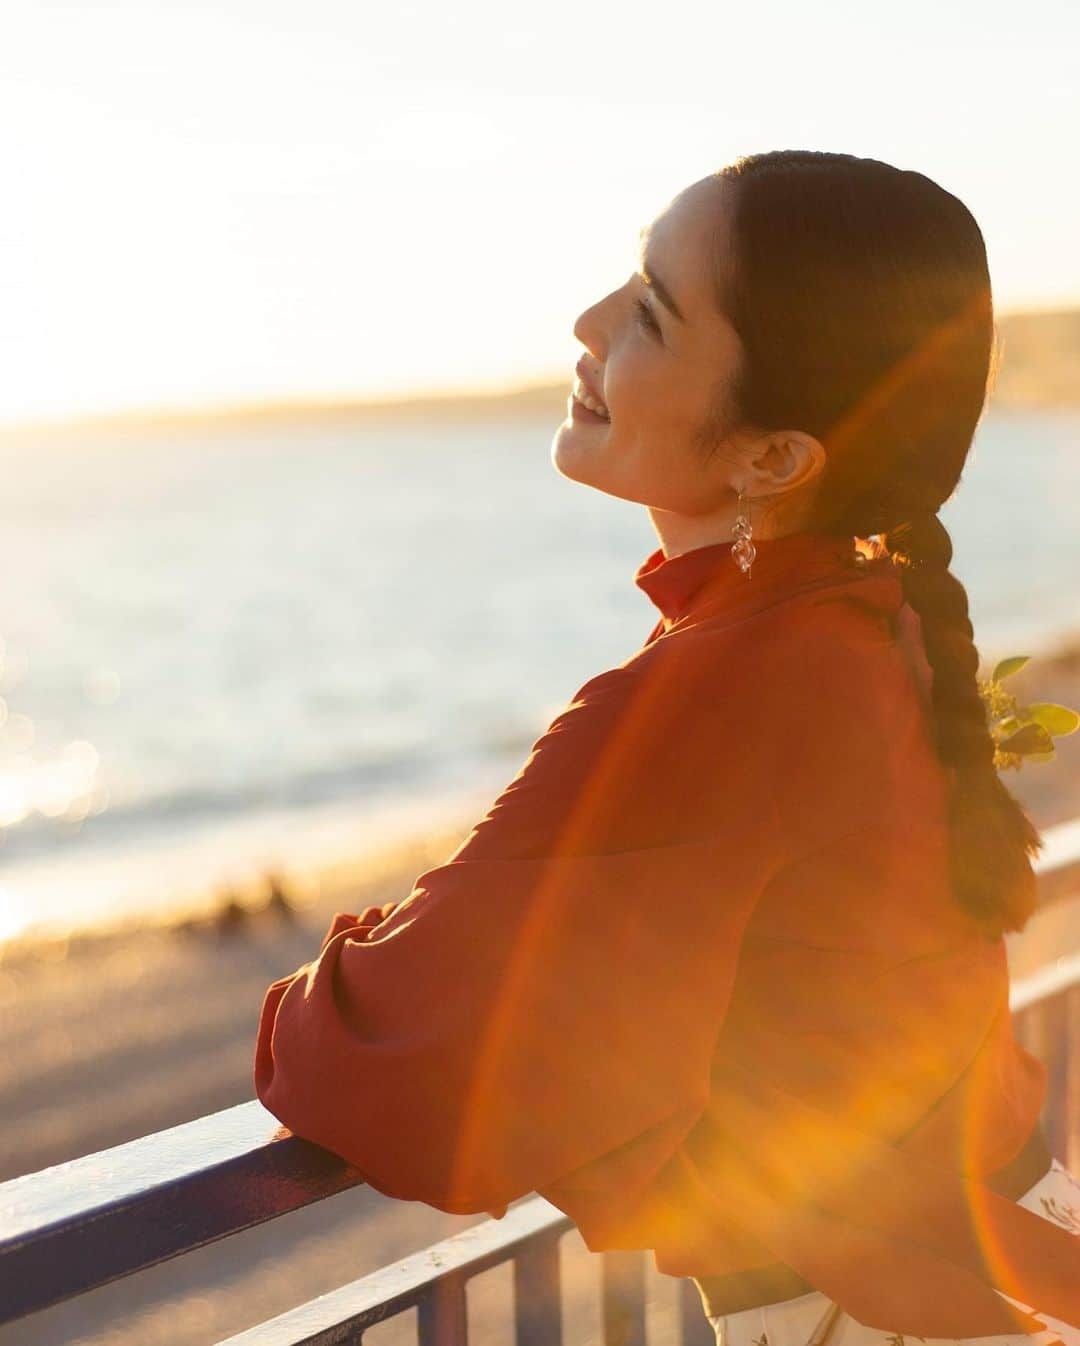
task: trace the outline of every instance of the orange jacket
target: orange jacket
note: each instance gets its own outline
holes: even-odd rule
[[[893,1333],[957,1337],[1040,1330],[1044,1325],[1010,1306],[993,1287],[1058,1318],[1080,1323],[1080,1241],[978,1181],[1017,1155],[1036,1124],[1046,1087],[1045,1069],[1013,1039],[1004,944],[981,936],[947,891],[947,775],[932,748],[928,669],[917,626],[889,557],[858,558],[853,542],[795,533],[760,543],[750,579],[733,564],[727,542],[669,558],[654,550],[634,577],[662,614],[645,644],[622,664],[586,682],[538,740],[521,769],[447,862],[423,873],[393,911],[335,915],[317,959],[269,986],[262,1008],[253,1072],[258,1098],[291,1130],[340,1154],[382,1193],[456,1212],[504,1213],[507,1203],[535,1190],[572,1216],[590,1249],[652,1248],[660,1272],[701,1277],[784,1262],[861,1322]]]

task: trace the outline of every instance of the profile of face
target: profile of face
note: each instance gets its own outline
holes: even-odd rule
[[[825,452],[815,439],[798,431],[738,425],[730,397],[742,357],[739,335],[717,305],[713,290],[730,254],[727,238],[731,182],[710,176],[681,191],[642,232],[638,269],[622,285],[585,310],[576,320],[573,333],[587,350],[578,365],[577,392],[585,388],[604,409],[597,415],[571,395],[567,417],[556,430],[551,449],[552,463],[565,477],[648,507],[667,553],[728,539],[740,488],[759,537],[790,530],[793,516],[779,504],[793,505],[823,464]]]

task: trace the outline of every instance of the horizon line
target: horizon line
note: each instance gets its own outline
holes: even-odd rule
[[[418,411],[466,409],[552,397],[558,389],[569,389],[573,382],[572,372],[561,377],[552,374],[521,382],[478,383],[465,385],[432,384],[379,395],[340,393],[302,393],[272,397],[169,404],[136,404],[109,410],[72,412],[15,419],[0,418],[0,438],[24,434],[62,433],[84,429],[103,429],[202,422],[264,420],[384,412],[397,414]]]
[[[156,426],[205,422],[236,422],[384,412],[399,416],[408,412],[474,410],[517,402],[524,405],[533,397],[542,402],[573,382],[572,371],[561,375],[546,372],[521,381],[489,380],[466,384],[433,383],[381,394],[353,393],[304,393],[180,403],[136,404],[107,409],[0,418],[0,439],[21,435],[62,434],[82,430]],[[1020,317],[1063,317],[1069,315],[1080,318],[1080,302],[1057,307],[1015,307],[994,315],[997,323]]]

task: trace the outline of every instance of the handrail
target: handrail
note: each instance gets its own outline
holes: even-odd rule
[[[1080,894],[1080,816],[1044,829],[1041,833],[1043,848],[1032,864],[1039,886],[1039,911]]]
[[[336,1155],[289,1133],[257,1100],[0,1184],[0,1278],[4,1286],[0,1323],[8,1322],[361,1184],[363,1177]],[[367,1323],[391,1315],[380,1294],[419,1305],[450,1304],[452,1313],[460,1313],[459,1287],[484,1264],[513,1258],[523,1303],[539,1303],[539,1286],[551,1286],[550,1258],[540,1245],[569,1228],[571,1222],[538,1196],[515,1203],[501,1221],[485,1221],[393,1267],[384,1268],[235,1339],[229,1346],[347,1340]],[[1051,1073],[1053,1086],[1069,1090],[1078,1016],[1067,1007],[1080,1001],[1080,956],[1077,952],[1013,984],[1009,1004],[1040,1032],[1061,1035]],[[1080,818],[1045,831],[1045,847],[1036,864],[1043,907],[1080,893]],[[354,1323],[353,1334],[327,1335],[322,1308],[330,1298]],[[529,1313],[519,1320],[519,1346],[529,1340]],[[1070,1120],[1058,1118],[1058,1135],[1069,1139]],[[287,1320],[294,1336],[272,1335]],[[618,1255],[605,1255],[605,1268],[616,1266]]]
[[[338,1156],[287,1131],[276,1118],[255,1100],[0,1184],[0,1281],[5,1285],[0,1323],[23,1316],[361,1184],[364,1179]],[[168,1219],[161,1218],[167,1201]]]
[[[1019,1013],[1032,1007],[1037,1003],[1044,1002],[1080,984],[1080,952],[1070,956],[1058,958],[1055,962],[1012,984],[1009,995],[1010,1007],[1013,1013]]]

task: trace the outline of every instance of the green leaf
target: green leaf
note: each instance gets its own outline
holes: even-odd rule
[[[993,723],[991,727],[995,737],[999,735],[1006,736],[1017,732],[1023,727],[1024,721],[1016,715],[1010,714]]]
[[[1026,725],[1016,733],[998,743],[1000,750],[1023,755],[1053,751],[1053,740],[1045,728],[1038,724],[1031,723]]]
[[[1008,657],[998,662],[991,675],[991,681],[1000,681],[1020,670],[1031,659],[1030,655]]]
[[[1055,736],[1064,736],[1075,732],[1080,726],[1080,714],[1070,708],[1053,703],[1034,703],[1021,709],[1019,715],[1024,722],[1041,725],[1049,733]]]

